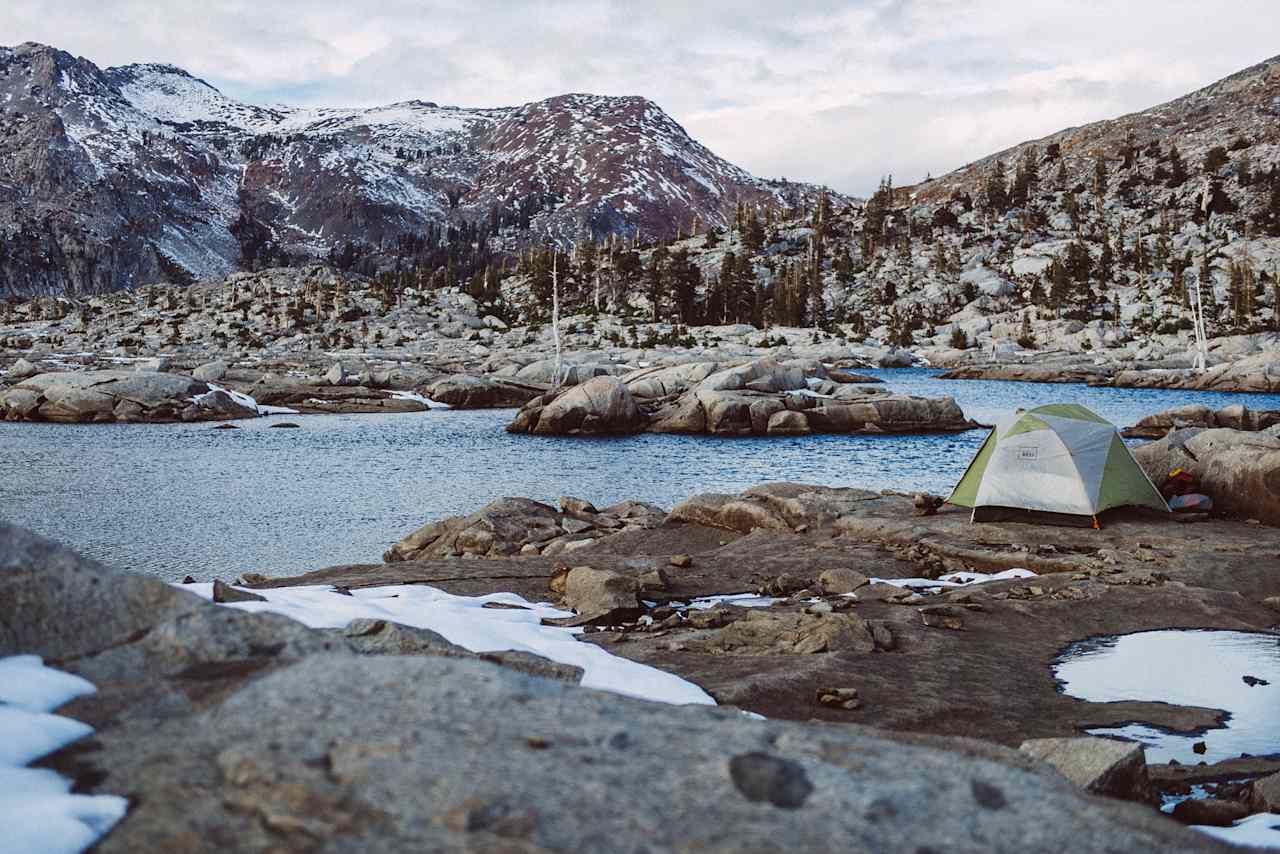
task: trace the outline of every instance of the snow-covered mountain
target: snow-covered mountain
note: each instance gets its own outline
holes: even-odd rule
[[[323,255],[349,242],[388,246],[401,236],[484,222],[495,227],[494,244],[509,250],[530,242],[576,239],[584,234],[658,237],[729,221],[739,201],[782,207],[811,203],[819,190],[809,185],[758,179],[707,150],[650,100],[574,94],[510,108],[469,109],[412,101],[367,109],[307,109],[245,105],[173,65],[140,64],[107,69],[48,46],[30,43],[0,50],[0,295],[100,292],[153,281],[209,278],[250,265]]]

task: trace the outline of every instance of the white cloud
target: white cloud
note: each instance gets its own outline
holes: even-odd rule
[[[1268,57],[1280,46],[1280,19],[1271,0],[1098,2],[1094,0],[864,0],[860,2],[662,2],[639,4],[616,0],[552,0],[523,4],[486,0],[425,3],[395,0],[371,6],[328,0],[204,0],[198,5],[135,0],[8,0],[0,9],[0,45],[32,40],[56,45],[105,65],[157,60],[182,66],[234,96],[258,102],[366,105],[411,98],[471,106],[510,105],[570,91],[644,95],[658,102],[709,148],[758,174],[819,181],[849,192],[868,192],[882,173],[893,172],[901,183],[949,170],[1000,148],[1068,126],[1151,106]]]

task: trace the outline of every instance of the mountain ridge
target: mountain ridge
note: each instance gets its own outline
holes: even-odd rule
[[[0,230],[8,245],[0,254],[0,295],[97,293],[153,281],[207,279],[272,263],[315,260],[355,242],[378,248],[408,237],[482,231],[492,253],[513,253],[532,241],[670,236],[700,225],[726,226],[739,202],[785,208],[812,203],[822,190],[814,185],[758,178],[712,153],[648,98],[566,94],[513,107],[481,108],[448,107],[417,99],[369,108],[305,108],[244,104],[176,65],[141,63],[104,68],[55,48],[30,42],[0,50],[0,154],[12,165],[0,173]]]

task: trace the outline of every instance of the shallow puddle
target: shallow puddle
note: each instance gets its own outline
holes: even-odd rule
[[[1145,743],[1148,762],[1159,763],[1173,759],[1186,763],[1213,762],[1247,753],[1256,756],[1280,754],[1280,635],[1218,630],[1163,630],[1090,639],[1072,644],[1054,662],[1054,674],[1066,695],[1094,702],[1145,701],[1222,709],[1229,713],[1225,726],[1192,735],[1168,732],[1143,724],[1089,730],[1092,734],[1123,737]],[[1205,753],[1196,753],[1192,745],[1204,741]]]

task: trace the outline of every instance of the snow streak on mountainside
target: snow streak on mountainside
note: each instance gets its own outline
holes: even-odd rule
[[[794,207],[816,199],[815,186],[759,180],[708,151],[646,99],[567,95],[514,108],[466,109],[413,101],[368,109],[305,109],[244,105],[174,66],[148,64],[106,69],[44,45],[26,44],[0,50],[0,295],[98,292],[150,282],[214,277],[248,265],[323,255],[346,244],[389,245],[403,236],[486,221],[496,224],[495,242],[510,250],[531,241],[576,239],[584,234],[658,237],[700,225],[725,225],[739,201]]]

